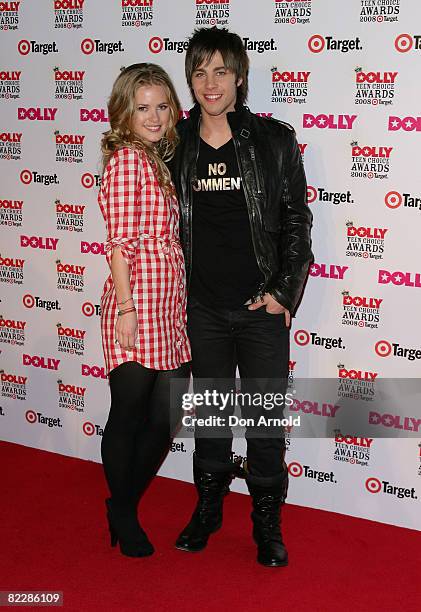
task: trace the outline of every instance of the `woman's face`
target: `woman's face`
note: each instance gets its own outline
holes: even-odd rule
[[[144,143],[151,144],[157,143],[164,135],[170,122],[170,108],[168,98],[164,87],[160,85],[143,85],[138,87],[135,94],[135,110],[132,119],[132,130]]]

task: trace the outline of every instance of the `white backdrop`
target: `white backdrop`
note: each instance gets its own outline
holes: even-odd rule
[[[109,398],[99,334],[99,297],[108,270],[103,255],[104,225],[96,201],[99,178],[99,140],[107,125],[106,101],[121,66],[149,60],[163,65],[173,77],[186,113],[191,104],[184,78],[184,42],[196,25],[225,25],[245,38],[251,61],[249,106],[253,111],[289,121],[296,129],[309,182],[309,202],[314,214],[313,240],[316,259],[292,333],[291,377],[337,378],[348,393],[363,397],[372,378],[419,378],[421,351],[421,334],[415,320],[421,306],[419,248],[421,196],[419,161],[421,121],[418,102],[420,95],[421,4],[415,0],[284,0],[233,0],[226,2],[203,0],[25,0],[0,3],[1,54],[0,77],[0,209],[1,243],[0,259],[1,439],[99,462],[100,436],[107,417]],[[419,423],[414,421],[410,438],[379,438],[349,437],[346,430],[336,439],[291,439],[287,454],[291,477],[289,502],[420,529],[421,465]],[[178,440],[161,470],[162,475],[190,481],[192,440]],[[237,439],[234,452],[244,456],[244,445]],[[233,490],[245,491],[244,482],[235,480]]]

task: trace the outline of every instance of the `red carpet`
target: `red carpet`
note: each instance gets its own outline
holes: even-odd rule
[[[403,608],[407,612],[420,610],[421,533],[330,513],[290,505],[286,507],[284,533],[290,554],[290,566],[286,568],[264,568],[255,563],[255,549],[250,536],[249,498],[233,493],[226,499],[224,528],[212,538],[204,553],[190,554],[175,550],[172,545],[179,530],[190,516],[195,497],[192,485],[161,478],[155,479],[144,500],[141,514],[143,523],[157,550],[153,557],[145,559],[128,559],[109,547],[103,507],[106,490],[100,465],[12,444],[0,442],[2,477],[1,532],[2,560],[0,590],[60,590],[64,592],[64,610],[136,611],[251,610],[284,611],[390,611]]]

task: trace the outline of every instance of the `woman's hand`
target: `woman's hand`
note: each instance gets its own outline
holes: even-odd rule
[[[137,312],[133,311],[119,316],[116,325],[116,340],[123,350],[133,350],[134,348],[138,333],[138,321]]]

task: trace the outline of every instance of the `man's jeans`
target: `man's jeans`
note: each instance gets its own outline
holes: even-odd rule
[[[192,366],[195,393],[208,389],[226,393],[235,388],[234,380],[237,364],[241,379],[241,392],[285,394],[289,369],[289,330],[286,326],[284,314],[275,315],[267,313],[265,306],[251,312],[246,305],[235,310],[217,309],[204,305],[191,297],[188,306],[188,333],[192,350]],[[246,430],[247,450],[247,468],[252,475],[266,477],[278,475],[285,467],[283,461],[285,448],[283,427],[278,426],[267,429],[248,426]],[[225,464],[231,461],[232,435],[231,427],[217,427],[217,435],[213,437],[210,427],[196,427],[195,453],[204,462]],[[253,416],[255,424],[260,415],[271,418],[283,418],[282,406],[268,410],[246,402],[242,409],[242,416],[246,418]],[[212,415],[226,417],[234,411],[227,409],[196,407],[196,416],[200,418]]]

